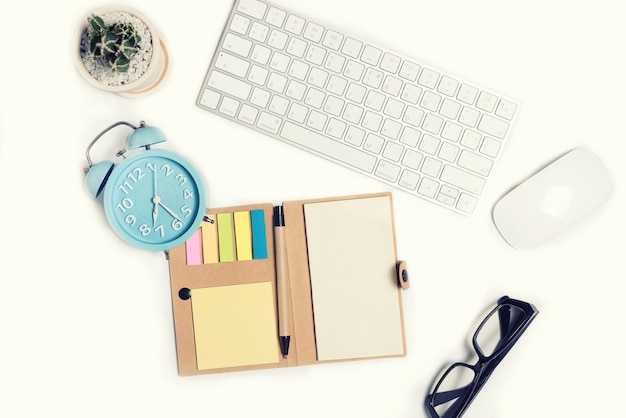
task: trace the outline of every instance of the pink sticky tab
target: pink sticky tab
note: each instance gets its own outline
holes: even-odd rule
[[[201,239],[200,230],[198,230],[185,242],[186,250],[186,257],[187,265],[198,265],[202,264],[202,256]]]

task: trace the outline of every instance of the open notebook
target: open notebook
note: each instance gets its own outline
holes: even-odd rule
[[[206,210],[207,220],[188,242],[169,251],[170,270],[179,370],[180,375],[188,375],[276,367],[284,367],[352,360],[406,355],[401,294],[401,282],[398,278],[392,199],[391,193],[374,194],[287,202],[283,203],[285,226],[288,319],[291,341],[288,357],[282,357],[279,342],[279,328],[273,220],[273,205],[268,203]]]

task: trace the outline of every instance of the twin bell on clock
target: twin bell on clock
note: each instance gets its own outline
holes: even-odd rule
[[[138,127],[123,121],[111,125],[103,131],[89,144],[86,153],[89,166],[85,170],[85,184],[90,195],[97,199],[103,193],[103,204],[107,220],[116,234],[129,244],[147,250],[166,250],[176,247],[192,236],[203,220],[205,208],[205,190],[200,176],[193,166],[184,158],[170,151],[150,149],[152,145],[167,141],[164,133],[158,128],[147,125],[142,121]],[[89,154],[92,146],[107,132],[121,124],[132,128],[132,133],[126,138],[126,148],[116,154],[124,159],[116,165],[109,160],[93,164]],[[131,150],[138,150],[127,157],[126,153]]]

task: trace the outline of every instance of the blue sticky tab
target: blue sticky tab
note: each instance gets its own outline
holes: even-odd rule
[[[266,239],[265,218],[263,210],[251,210],[250,213],[251,227],[252,241],[253,259],[264,259],[268,257]]]

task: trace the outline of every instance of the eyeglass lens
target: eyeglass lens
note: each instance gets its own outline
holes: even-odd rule
[[[493,311],[483,322],[477,331],[474,337],[475,348],[485,357],[489,357],[505,346],[522,324],[526,315],[524,311],[519,307],[507,304],[503,304]]]

